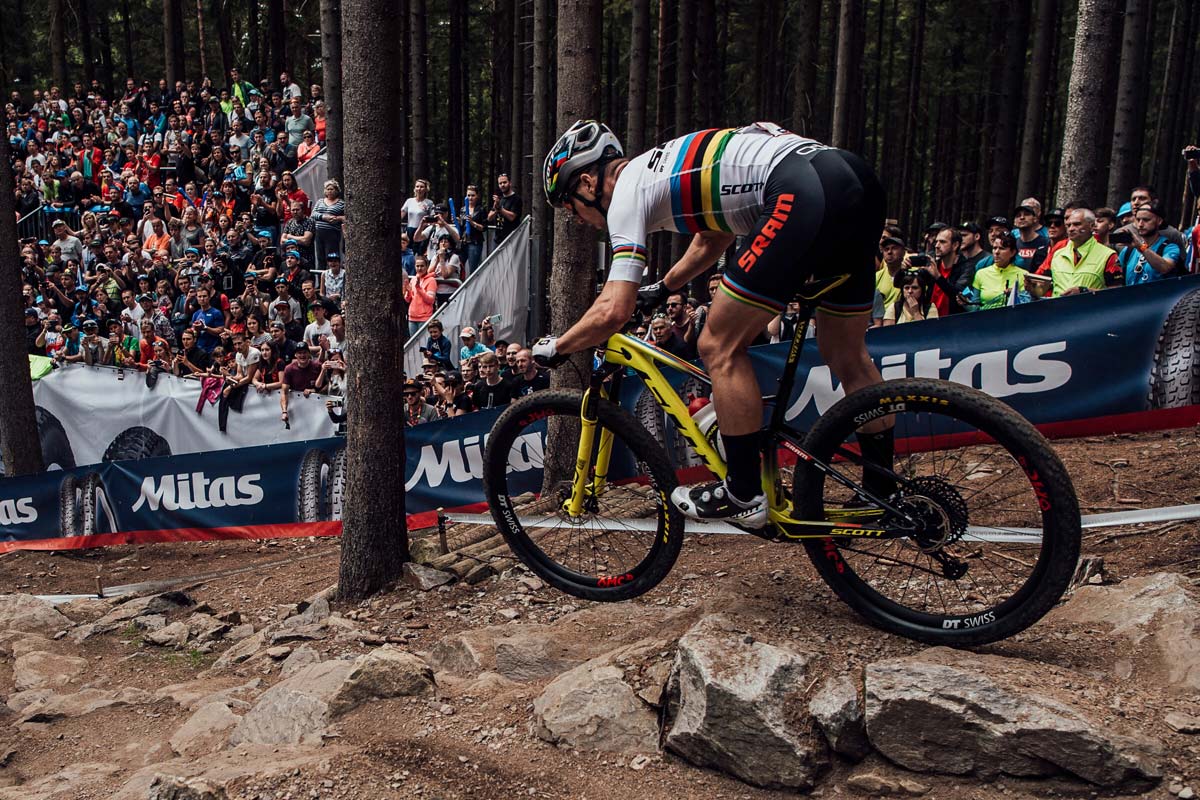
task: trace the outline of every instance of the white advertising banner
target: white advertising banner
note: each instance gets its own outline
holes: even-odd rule
[[[112,461],[203,452],[333,437],[337,428],[328,415],[324,395],[289,395],[290,429],[281,422],[279,392],[260,393],[253,389],[247,392],[240,411],[228,408],[226,431],[219,431],[220,401],[201,400],[201,381],[161,373],[152,388],[147,386],[146,375],[137,371],[77,364],[60,368],[33,384],[42,441],[54,443],[48,456],[54,466],[66,468]]]
[[[524,342],[529,312],[529,241],[531,221],[528,217],[485,260],[478,270],[469,277],[447,303],[437,310],[435,317],[443,323],[445,336],[457,344],[461,327],[476,327],[484,317],[491,317],[496,339]],[[423,326],[405,345],[405,373],[412,376],[421,374],[422,357],[419,349],[428,337]],[[458,364],[456,352],[453,361]]]

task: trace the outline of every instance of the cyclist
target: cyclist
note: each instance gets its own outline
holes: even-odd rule
[[[851,278],[822,297],[816,329],[820,353],[848,393],[882,380],[863,342],[873,304],[876,250],[885,210],[883,190],[869,166],[857,156],[789,132],[774,123],[761,122],[738,129],[703,130],[677,138],[631,159],[625,157],[618,139],[606,125],[590,119],[573,124],[552,147],[544,163],[544,189],[550,205],[571,211],[577,222],[609,232],[613,265],[599,297],[576,324],[563,334],[542,339],[532,348],[535,358],[553,367],[568,354],[601,344],[628,321],[636,307],[655,307],[711,266],[739,235],[745,237],[734,261],[728,263],[697,346],[709,375],[728,467],[726,480],[674,490],[671,502],[684,514],[695,519],[722,519],[750,530],[766,526],[768,506],[761,484],[760,442],[763,414],[761,395],[747,351],[748,344],[782,311],[811,276],[849,274]],[[658,283],[639,289],[647,254],[647,234],[658,229],[695,234],[687,250]],[[865,458],[891,467],[893,446],[890,417],[867,424],[860,439]],[[872,492],[890,493],[886,482],[869,470],[863,484]]]

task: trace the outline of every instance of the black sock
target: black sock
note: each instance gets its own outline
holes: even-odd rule
[[[732,436],[722,433],[721,438],[724,446],[728,470],[725,482],[728,489],[734,497],[747,502],[761,493],[761,470],[760,431],[748,434]]]
[[[875,433],[865,433],[859,432],[857,436],[864,461],[882,466],[892,470],[894,465],[894,427],[884,431]],[[866,490],[885,499],[897,490],[895,480],[883,474],[864,468],[862,485]]]

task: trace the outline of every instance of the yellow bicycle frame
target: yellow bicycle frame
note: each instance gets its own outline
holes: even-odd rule
[[[723,480],[727,471],[726,463],[693,418],[687,406],[660,369],[660,365],[682,372],[709,384],[711,380],[703,370],[646,342],[619,332],[610,337],[605,346],[604,361],[615,366],[631,369],[651,392],[660,408],[674,421],[677,430],[713,474]],[[828,509],[827,520],[800,520],[793,518],[793,505],[778,479],[778,465],[775,447],[767,447],[762,474],[762,488],[769,504],[769,519],[780,536],[787,539],[816,538],[835,534],[853,536],[879,536],[885,531],[864,526],[859,518],[878,517],[882,512],[875,509]],[[570,518],[577,519],[583,514],[585,501],[602,493],[607,479],[613,447],[613,431],[600,427],[590,390],[585,392],[581,413],[581,427],[570,497],[564,503],[563,510]],[[599,397],[607,397],[607,393],[601,388]],[[598,446],[596,435],[600,428]]]

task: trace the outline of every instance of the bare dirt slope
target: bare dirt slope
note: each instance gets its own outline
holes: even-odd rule
[[[601,607],[558,594],[518,570],[474,585],[458,584],[423,593],[403,586],[359,606],[332,604],[338,623],[320,637],[280,641],[276,652],[231,665],[218,664],[229,639],[178,648],[156,646],[132,623],[76,643],[71,636],[14,645],[86,660],[86,668],[54,692],[79,691],[85,687],[142,689],[139,701],[112,705],[78,716],[24,722],[21,712],[0,705],[0,798],[88,798],[145,797],[157,768],[184,763],[167,742],[194,713],[187,699],[241,686],[228,703],[238,715],[281,677],[281,663],[298,649],[309,649],[322,659],[357,657],[389,642],[408,652],[427,654],[453,634],[493,626],[543,625],[567,652],[587,655],[647,638],[671,641],[707,612],[728,614],[760,640],[817,654],[822,674],[846,672],[882,658],[917,653],[923,646],[867,628],[820,583],[801,548],[767,544],[748,537],[699,536],[688,539],[677,567],[659,589],[632,603]],[[246,773],[225,782],[228,798],[483,798],[499,797],[607,798],[619,793],[657,800],[697,797],[767,798],[792,794],[766,791],[658,752],[643,758],[551,747],[531,734],[532,704],[549,678],[522,681],[439,673],[434,693],[363,704],[335,720],[319,744],[299,752],[283,745],[237,754]],[[336,581],[337,539],[147,545],[58,554],[21,552],[0,557],[0,588],[33,594],[87,593],[104,586],[221,574],[180,584],[207,614],[261,630],[296,612],[295,604]],[[1054,691],[1072,692],[1071,673],[1102,679],[1103,689],[1084,699],[1102,720],[1154,734],[1164,743],[1162,784],[1144,797],[1167,797],[1167,790],[1200,792],[1200,736],[1172,732],[1162,721],[1171,710],[1200,715],[1200,697],[1166,693],[1139,668],[1142,655],[1133,645],[1117,645],[1098,628],[1049,621],[982,652],[1036,661],[1065,676]],[[1086,514],[1200,502],[1200,435],[1187,430],[1059,443]],[[1083,554],[1103,557],[1108,583],[1164,571],[1200,577],[1200,527],[1191,522],[1085,532]],[[868,771],[917,779],[930,798],[1095,796],[1095,787],[1074,779],[1003,779],[990,782],[905,772],[872,754],[862,765],[839,760],[815,795],[851,794],[845,778]],[[13,639],[0,638],[0,696],[15,695]],[[1113,681],[1098,665],[1112,661],[1115,648],[1134,665],[1135,679]],[[65,610],[73,622],[84,623],[111,608],[77,603]],[[233,757],[227,754],[191,760],[210,769]],[[632,668],[649,670],[668,653],[666,647]],[[154,696],[163,686],[192,683],[189,692]],[[168,623],[184,618],[195,609],[164,614]]]

